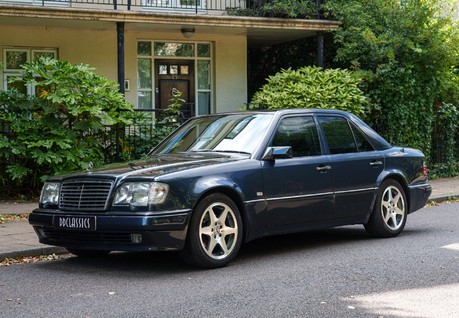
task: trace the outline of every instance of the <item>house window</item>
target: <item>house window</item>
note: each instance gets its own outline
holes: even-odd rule
[[[26,85],[22,79],[24,71],[21,66],[26,63],[41,57],[46,57],[57,58],[57,49],[25,48],[8,48],[3,50],[3,76],[4,90],[8,90],[15,89],[22,93],[32,95],[36,93],[35,88],[30,85]]]
[[[138,94],[137,107],[140,109],[155,109],[164,108],[164,98],[163,94],[167,94],[164,88],[169,85],[174,86],[176,81],[177,86],[185,90],[191,89],[182,95],[188,104],[193,104],[192,114],[207,114],[211,113],[212,79],[212,48],[211,43],[206,43],[150,41],[139,41],[137,44],[137,86]]]

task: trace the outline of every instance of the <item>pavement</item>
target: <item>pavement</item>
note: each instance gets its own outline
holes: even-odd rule
[[[63,254],[68,252],[65,248],[45,245],[38,242],[38,238],[34,231],[32,226],[28,224],[28,220],[18,220],[0,224],[0,262],[7,258],[26,257],[55,254]],[[459,198],[459,177],[445,179],[437,179],[429,181],[433,190],[430,200],[439,203],[452,198]],[[22,203],[0,202],[0,214],[19,214],[30,213],[34,209],[38,207],[38,203]]]

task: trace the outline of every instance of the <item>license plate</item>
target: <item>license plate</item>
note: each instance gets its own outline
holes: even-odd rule
[[[81,230],[96,231],[96,217],[94,216],[85,217],[75,216],[57,216],[55,220],[55,226],[61,229],[77,230]]]

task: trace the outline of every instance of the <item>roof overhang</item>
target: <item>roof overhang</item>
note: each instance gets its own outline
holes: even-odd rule
[[[246,35],[249,47],[269,46],[275,44],[313,36],[318,32],[335,31],[339,26],[341,22],[326,20],[288,19],[252,17],[222,16],[199,14],[195,15],[189,14],[161,13],[138,11],[125,11],[65,8],[50,8],[10,5],[0,5],[0,25],[15,25],[44,27],[77,28],[102,30],[115,29],[114,24],[118,22],[125,22],[125,30],[142,31],[180,32],[182,27],[194,27],[197,33],[208,34],[219,34]]]

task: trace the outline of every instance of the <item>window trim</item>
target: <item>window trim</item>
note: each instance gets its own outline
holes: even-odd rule
[[[350,120],[344,116],[337,114],[319,114],[321,115],[317,115],[317,119],[320,130],[323,137],[323,141],[326,146],[329,155],[342,155],[359,153],[360,151],[358,149],[357,144],[354,133],[353,133]],[[354,146],[355,151],[348,152],[348,151],[344,152],[332,153],[330,149],[330,146],[328,137],[325,132],[322,126],[321,118],[337,118],[343,120],[347,123],[347,126],[353,140]]]
[[[207,41],[192,41],[164,40],[138,39],[136,47],[136,57],[137,61],[140,59],[151,59],[151,88],[139,88],[138,65],[136,70],[137,78],[137,83],[136,87],[137,91],[136,98],[136,108],[139,109],[139,93],[143,92],[147,92],[151,93],[151,106],[154,110],[157,106],[155,103],[155,98],[154,94],[156,93],[155,80],[155,63],[159,62],[162,60],[182,60],[193,61],[194,65],[194,92],[195,98],[194,105],[195,114],[199,114],[199,94],[202,93],[207,94],[209,98],[209,114],[213,113],[214,107],[214,96],[215,86],[214,82],[215,78],[214,69],[214,43]],[[193,56],[182,56],[160,55],[155,55],[155,43],[166,43],[189,44],[193,44]],[[205,89],[204,88],[200,89],[198,86],[198,61],[203,61],[209,61],[209,68],[208,72],[210,80],[210,87]],[[139,42],[146,42],[150,43],[150,55],[140,54],[138,52]],[[199,44],[205,44],[209,45],[209,56],[199,56],[198,47]]]
[[[309,155],[303,155],[297,156],[293,155],[293,158],[308,158],[320,156],[324,155],[323,148],[320,131],[319,124],[313,114],[296,114],[294,115],[290,115],[281,117],[278,122],[273,132],[269,142],[269,146],[272,147],[273,145],[274,138],[275,138],[281,124],[283,120],[291,118],[300,118],[309,117],[314,125],[315,131],[316,131],[317,145],[319,149],[317,154]],[[284,146],[288,146],[293,147],[290,145],[282,145]],[[294,150],[292,147],[292,151],[294,155]]]
[[[58,59],[58,48],[24,47],[9,47],[7,48],[3,48],[2,52],[3,56],[2,60],[3,62],[2,72],[3,74],[3,90],[8,90],[8,78],[11,77],[22,78],[25,71],[21,68],[17,69],[7,69],[7,52],[26,52],[27,56],[27,63],[33,60],[35,53],[50,53],[54,54],[54,58]],[[29,95],[35,95],[35,88],[31,85],[26,85],[26,93]]]

